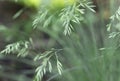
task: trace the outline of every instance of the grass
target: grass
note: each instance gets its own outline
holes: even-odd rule
[[[70,35],[64,34],[66,35],[63,35],[63,31],[59,30],[54,30],[55,26],[57,29],[60,23],[58,24],[54,24],[54,22],[52,22],[52,25],[46,21],[48,24],[47,26],[49,27],[49,25],[53,27],[54,28],[50,28],[44,27],[45,28],[39,27],[37,31],[35,32],[33,41],[38,41],[37,43],[38,47],[40,44],[39,45],[41,39],[38,38],[38,36],[40,36],[35,34],[40,34],[39,31],[40,29],[40,32],[43,32],[48,35],[48,37],[47,42],[54,43],[52,44],[43,44],[43,50],[49,49],[52,47],[63,49],[56,57],[58,61],[58,58],[63,65],[63,71],[61,76],[57,73],[57,69],[54,69],[54,66],[53,69],[54,71],[49,75],[48,70],[45,70],[45,73],[48,73],[44,76],[48,76],[46,81],[91,81],[120,81],[120,77],[119,79],[120,73],[120,66],[119,61],[120,63],[119,56],[120,58],[119,52],[120,54],[119,47],[119,35],[113,38],[114,37],[109,38],[109,32],[107,32],[107,28],[106,26],[109,21],[105,13],[104,15],[105,8],[100,6],[103,5],[98,4],[99,11],[95,13],[90,13],[92,12],[87,11],[85,15],[85,20],[80,22],[80,24],[74,24],[72,23],[73,28],[74,26],[74,32],[70,31]],[[112,9],[107,11],[110,11],[108,12],[107,13],[111,14],[113,5],[114,5],[113,1],[111,0],[110,3],[111,6],[106,7]],[[51,59],[49,59],[46,61],[50,60],[51,63],[55,64],[55,58]],[[39,52],[40,47],[37,48],[39,49],[34,49],[41,54],[40,50]],[[30,67],[37,67],[35,66],[40,64],[38,63],[37,65],[37,62],[34,66],[34,64]],[[44,20],[40,23],[34,23],[36,24],[34,25],[43,23],[46,20],[42,19]],[[110,31],[112,32],[116,32],[116,29],[113,28],[114,29]],[[33,59],[36,56],[30,55],[33,57],[29,57]],[[47,67],[47,62],[45,62],[45,66]],[[21,81],[25,81],[25,77],[24,80],[19,80]],[[27,78],[30,80],[33,80],[31,79]],[[39,60],[40,59],[36,60],[39,61]],[[15,80],[17,79],[15,78],[14,78]]]
[[[86,21],[79,25],[76,25],[75,32],[76,33],[73,33],[69,36],[60,36],[56,37],[53,35],[49,33],[50,36],[56,40],[60,44],[64,51],[61,53],[60,57],[64,67],[64,70],[62,76],[57,75],[59,74],[54,75],[46,80],[49,81],[54,81],[52,80],[59,81],[99,81],[120,81],[120,77],[119,79],[120,73],[120,67],[119,63],[120,61],[119,56],[120,58],[119,52],[120,54],[119,42],[119,38],[118,36],[114,38],[109,38],[109,32],[107,32],[107,28],[106,25],[108,21],[109,20],[104,20],[104,18],[99,14],[100,18],[98,18],[98,14],[96,17],[94,13],[88,13],[86,16]],[[114,32],[116,30],[113,28],[112,32]],[[100,13],[103,13],[101,8],[101,12]]]

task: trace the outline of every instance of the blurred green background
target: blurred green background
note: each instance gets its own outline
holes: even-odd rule
[[[85,19],[82,23],[78,25],[74,25],[75,27],[75,31],[69,36],[65,36],[62,32],[60,27],[59,29],[59,24],[54,26],[53,28],[46,28],[40,27],[39,30],[35,30],[32,25],[35,18],[36,15],[37,17],[37,13],[39,10],[38,6],[31,6],[21,3],[20,4],[9,0],[0,0],[0,50],[3,50],[7,44],[13,43],[17,41],[24,40],[28,40],[30,36],[32,38],[34,43],[33,47],[35,48],[36,53],[39,52],[43,52],[52,48],[58,48],[63,49],[58,56],[60,60],[63,65],[63,71],[62,75],[59,75],[56,71],[56,69],[53,70],[56,72],[49,73],[49,72],[43,77],[43,81],[120,81],[120,58],[119,37],[117,37],[113,39],[109,39],[108,36],[109,36],[109,32],[107,32],[107,28],[106,25],[110,22],[109,18],[113,15],[118,8],[120,4],[120,0],[91,0],[96,7],[93,9],[97,12],[95,13],[90,12],[92,11],[88,11],[84,14]],[[0,55],[0,81],[32,81],[34,77],[36,68],[39,63],[36,63],[32,60],[35,54],[31,52],[28,56],[24,58],[20,57],[17,58],[15,55]],[[54,62],[54,59],[51,60]],[[116,25],[119,27],[120,23],[119,25]],[[29,1],[28,4],[30,4]],[[117,30],[112,30],[115,31]]]

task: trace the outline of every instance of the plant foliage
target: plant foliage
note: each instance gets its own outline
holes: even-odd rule
[[[37,61],[42,60],[42,64],[41,62],[40,66],[37,67],[36,72],[35,81],[41,81],[42,78],[45,73],[46,75],[47,69],[48,67],[49,72],[52,72],[52,64],[50,60],[54,55],[56,58],[56,62],[57,64],[56,65],[59,73],[61,76],[62,70],[62,65],[60,61],[59,62],[58,57],[57,53],[62,49],[55,49],[53,48],[49,51],[45,51],[45,52],[41,54],[36,56],[34,59],[34,61]]]
[[[108,29],[107,29],[109,32],[112,26],[117,25],[115,23],[120,21],[120,6],[117,11],[116,10],[115,14],[110,17],[110,23],[107,25]]]
[[[84,19],[83,15],[85,14],[85,10],[88,9],[92,11],[93,12],[95,12],[93,8],[94,7],[96,6],[92,5],[92,2],[90,2],[86,0],[82,0],[80,1],[79,1],[75,3],[72,5],[67,6],[64,8],[60,10],[54,12],[54,13],[49,10],[45,7],[44,6],[41,8],[40,9],[38,16],[36,17],[33,23],[34,28],[41,27],[51,27],[56,24],[58,24],[58,20],[60,24],[61,23],[58,27],[59,27],[60,30],[62,26],[64,29],[64,34],[67,35],[67,34],[70,35],[70,34],[74,28],[73,23],[80,24],[80,22]]]
[[[117,11],[116,10],[115,14],[110,17],[110,22],[107,26],[107,28],[108,26],[107,31],[111,32],[109,31],[113,31],[109,34],[109,38],[114,38],[118,37],[119,39],[120,35],[120,26],[119,28],[120,24],[120,6]],[[117,30],[117,31],[116,32],[116,30]]]
[[[70,35],[73,30],[75,29],[74,25],[77,24],[79,25],[82,21],[84,18],[84,14],[86,13],[86,9],[88,9],[92,11],[92,12],[96,12],[93,9],[94,5],[91,4],[93,3],[87,0],[80,0],[80,1],[78,0],[77,2],[72,5],[67,6],[64,8],[60,10],[53,12],[52,12],[47,8],[43,6],[41,7],[39,12],[38,13],[38,14],[33,22],[33,27],[38,30],[40,26],[41,27],[45,27],[49,29],[50,28],[54,27],[54,25],[56,25],[60,28],[57,29],[62,29],[62,27],[65,35]],[[50,51],[46,51],[42,53],[38,53],[34,58],[35,63],[36,62],[40,62],[40,64],[36,69],[36,73],[34,81],[41,81],[44,74],[46,74],[47,71],[52,72],[52,66],[53,66],[51,61],[52,57],[56,58],[56,66],[58,70],[58,72],[61,76],[62,72],[62,66],[61,61],[60,63],[57,53],[62,49],[51,49]],[[17,54],[17,56],[21,56],[24,57],[28,55],[30,55],[28,54],[32,52],[31,51],[32,45],[30,44],[34,44],[32,41],[32,43],[29,41],[24,41],[20,40],[22,41],[11,44],[7,45],[5,49],[2,52],[1,50],[1,54]]]
[[[0,52],[2,54],[16,54],[17,52],[17,56],[21,56],[25,57],[29,52],[29,42],[27,41],[24,42],[22,41],[18,42],[12,44],[8,44],[4,50]]]

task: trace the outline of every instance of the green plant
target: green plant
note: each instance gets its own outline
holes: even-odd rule
[[[92,5],[92,2],[90,2],[86,0],[82,0],[80,1],[79,1],[75,3],[73,4],[75,5],[69,5],[64,8],[60,10],[58,10],[53,13],[48,9],[45,8],[47,7],[42,7],[40,10],[39,14],[38,15],[34,21],[33,24],[34,28],[40,27],[43,26],[41,27],[45,27],[49,28],[52,27],[52,29],[56,27],[56,29],[58,30],[62,29],[63,26],[64,28],[64,30],[63,30],[65,35],[68,35],[66,34],[70,35],[70,34],[74,28],[73,24],[80,24],[82,22],[83,18],[83,16],[85,13],[86,8],[90,9],[91,11],[95,12],[92,8],[96,6]],[[57,28],[56,25],[58,25],[59,28]],[[41,26],[38,26],[39,23]],[[62,25],[62,27],[59,27],[60,26]]]
[[[71,34],[70,37],[66,37],[61,36],[55,39],[64,47],[64,52],[62,55],[63,61],[64,59],[63,65],[66,69],[63,72],[63,76],[58,76],[60,75],[56,74],[52,77],[51,77],[46,81],[51,81],[55,79],[59,79],[54,81],[67,81],[65,80],[74,81],[118,81],[120,80],[119,75],[120,77],[120,72],[119,68],[120,68],[119,62],[120,62],[119,56],[120,51],[119,38],[119,31],[115,37],[112,33],[109,37],[108,34],[108,32],[104,31],[103,33],[103,29],[107,31],[106,24],[103,23],[105,22],[99,22],[100,27],[98,28],[99,29],[95,28],[94,23],[96,23],[97,19],[98,19],[97,16],[95,18],[94,14],[89,13],[89,18],[87,13],[86,17],[87,15],[86,23],[80,25],[76,27],[75,28],[76,32]],[[112,29],[110,33],[116,31],[116,29],[114,26],[110,29]],[[116,25],[116,20],[115,20],[113,25]],[[101,18],[102,20],[100,21],[105,21]],[[49,35],[53,36],[52,34]],[[117,23],[119,23],[118,21]]]
[[[107,29],[109,32],[112,26],[115,27],[114,25],[118,24],[120,20],[120,6],[117,11],[116,10],[115,14],[110,17],[110,21],[111,20],[109,24],[107,25],[108,27],[108,29]]]
[[[56,38],[54,39],[64,44],[64,41],[58,40],[59,39],[61,38],[57,38],[55,37],[59,37],[60,32],[63,31],[65,32],[62,32],[66,35],[70,35],[72,31],[73,30],[77,29],[75,25],[80,25],[82,22],[84,18],[84,14],[86,13],[86,9],[88,9],[94,12],[95,12],[92,8],[94,7],[91,2],[90,2],[86,0],[81,0],[79,1],[78,1],[72,5],[69,5],[64,8],[54,12],[52,12],[48,9],[45,7],[41,7],[38,15],[34,21],[33,23],[34,29],[34,30],[39,31],[43,31],[49,34],[50,36]],[[58,56],[57,54],[61,49],[52,49],[48,51],[41,53],[40,52],[40,51],[36,53],[37,52],[31,50],[35,48],[31,46],[35,45],[34,44],[32,41],[32,39],[31,39],[27,41],[20,40],[22,41],[11,44],[7,45],[5,49],[2,52],[1,50],[1,54],[17,54],[17,56],[20,56],[25,57],[29,55],[29,53],[37,54],[33,57],[33,58],[35,62],[41,62],[39,67],[39,65],[38,65],[36,70],[35,81],[40,81],[42,78],[44,74],[46,74],[47,71],[51,72],[53,64],[52,66],[51,60],[52,58],[56,58],[56,64],[58,71],[59,74],[63,73],[62,72],[62,65],[60,61],[58,60]],[[73,32],[73,36],[77,36],[79,35],[75,35],[77,34]],[[68,51],[68,48],[62,49],[67,51]],[[55,36],[53,36],[54,33],[55,35],[57,31],[57,35]],[[70,44],[72,46],[70,41],[67,43]],[[44,29],[41,27],[45,27]],[[74,41],[78,41],[80,40],[76,40]],[[51,33],[52,31],[53,33],[53,34]],[[64,37],[67,38],[67,37],[68,36]],[[67,40],[69,40],[68,38]]]

